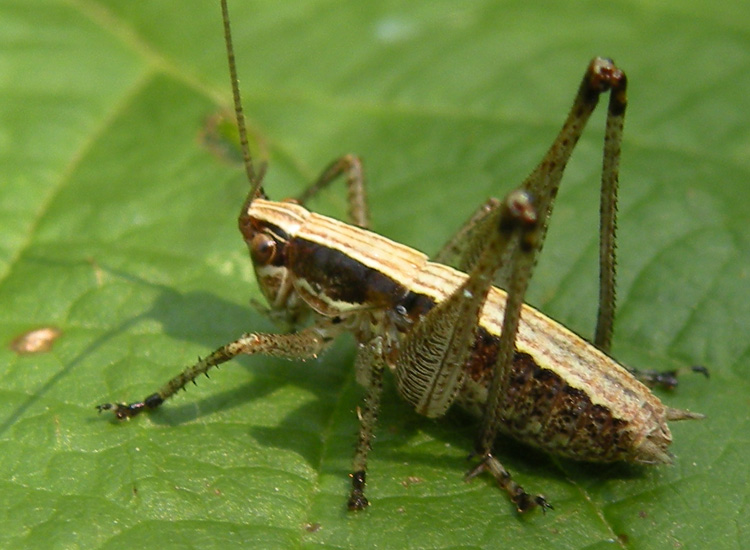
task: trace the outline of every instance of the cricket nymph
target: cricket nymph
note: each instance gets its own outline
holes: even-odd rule
[[[671,462],[669,421],[702,417],[695,413],[667,407],[628,370],[609,357],[615,309],[615,238],[620,151],[627,98],[627,77],[609,58],[594,58],[587,66],[567,119],[544,157],[517,189],[510,191],[503,200],[488,199],[433,258],[369,231],[369,213],[361,161],[349,154],[331,163],[296,200],[269,201],[262,186],[263,170],[256,172],[250,154],[237,77],[226,0],[221,0],[225,35],[236,117],[250,190],[240,212],[239,227],[250,252],[260,288],[268,302],[270,315],[294,330],[283,333],[247,333],[200,359],[141,401],[98,405],[122,420],[159,407],[197,377],[241,354],[260,354],[299,360],[317,358],[341,332],[352,332],[357,342],[356,379],[364,388],[364,399],[357,411],[359,431],[351,472],[350,510],[362,510],[369,504],[365,494],[367,462],[379,411],[385,370],[393,371],[398,392],[420,414],[436,419],[456,403],[481,418],[474,454],[478,461],[467,477],[489,472],[520,511],[552,508],[543,495],[526,493],[493,454],[499,431],[555,455],[586,461],[658,464]],[[605,127],[600,198],[599,307],[593,344],[586,341],[524,303],[527,287],[544,240],[564,169],[601,95],[610,94]],[[308,211],[305,202],[342,175],[346,180],[351,225]],[[660,374],[641,373],[660,381]]]
[[[296,319],[310,315],[337,319],[364,345],[376,332],[385,335],[382,360],[396,374],[401,395],[427,417],[441,416],[453,402],[480,418],[486,403],[501,332],[506,300],[506,291],[493,287],[488,292],[475,333],[474,342],[464,364],[454,366],[458,375],[449,387],[431,388],[430,401],[419,402],[428,378],[423,375],[424,363],[418,356],[409,370],[398,369],[404,335],[429,311],[455,293],[468,280],[468,275],[445,265],[430,262],[426,255],[379,235],[309,211],[297,204],[256,199],[239,222],[254,261],[258,282],[271,306],[285,312],[294,311]],[[512,374],[502,398],[500,428],[504,433],[547,452],[577,460],[601,462],[623,461],[646,464],[671,463],[668,447],[673,439],[666,421],[700,417],[693,413],[667,407],[642,383],[616,361],[559,324],[524,303],[517,335]]]

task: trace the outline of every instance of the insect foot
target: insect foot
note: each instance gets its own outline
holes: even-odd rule
[[[351,474],[352,480],[352,490],[347,505],[348,510],[353,511],[359,511],[365,509],[370,503],[364,495],[364,490],[366,474],[364,471],[359,471]]]
[[[646,370],[628,367],[629,372],[648,387],[657,387],[672,390],[678,386],[679,381],[679,377],[684,371],[689,370],[696,373],[701,374],[708,379],[710,376],[709,370],[704,366],[697,365],[687,368],[675,369],[666,371]]]
[[[121,403],[107,403],[96,406],[99,413],[106,411],[112,411],[117,419],[121,420],[131,418],[137,415],[144,410],[148,410],[155,409],[163,403],[163,399],[156,393],[146,398],[144,401],[129,404]]]
[[[544,513],[548,509],[555,509],[552,505],[548,503],[545,497],[541,495],[531,495],[524,490],[523,487],[513,480],[510,474],[496,458],[488,452],[483,454],[481,459],[477,466],[468,472],[465,476],[465,480],[468,481],[484,472],[488,472],[494,477],[500,488],[507,492],[511,500],[515,505],[519,513],[524,513],[534,508],[540,507]]]

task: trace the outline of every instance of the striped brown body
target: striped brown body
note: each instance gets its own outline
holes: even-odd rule
[[[273,309],[288,311],[295,321],[308,315],[339,319],[363,343],[376,332],[385,335],[386,362],[393,371],[404,335],[413,328],[424,314],[453,293],[466,280],[467,275],[447,266],[430,262],[425,254],[376,234],[309,211],[291,202],[278,202],[256,199],[240,219],[240,227],[253,255],[258,280]],[[512,375],[502,402],[502,431],[520,440],[551,453],[580,460],[606,462],[666,463],[672,461],[667,449],[672,439],[666,420],[681,418],[685,412],[665,407],[655,395],[618,363],[570,331],[525,304],[521,316]],[[455,366],[465,373],[454,400],[473,414],[482,415],[497,351],[506,298],[504,290],[493,288],[485,300],[468,364]],[[263,263],[252,245],[259,233],[274,240],[276,248],[273,262]],[[407,387],[398,386],[405,400],[415,403]],[[423,415],[438,416],[434,411],[416,409]],[[419,360],[412,366],[419,376]]]

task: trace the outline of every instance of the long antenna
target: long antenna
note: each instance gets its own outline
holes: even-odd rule
[[[251,187],[250,191],[243,207],[243,211],[247,208],[254,198],[260,195],[260,188],[263,174],[258,175],[255,170],[249,148],[246,126],[239,87],[228,11],[227,0],[221,0],[221,4],[225,39],[233,97],[235,111],[236,121],[238,127],[240,142],[246,174]]]

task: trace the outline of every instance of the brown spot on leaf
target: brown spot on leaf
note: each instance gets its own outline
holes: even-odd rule
[[[36,353],[41,353],[50,351],[56,339],[60,337],[62,333],[57,327],[42,327],[24,333],[15,338],[10,345],[11,350],[22,355]]]
[[[401,485],[406,488],[410,487],[412,485],[419,484],[424,482],[424,479],[416,476],[408,476],[407,478],[401,481]]]

